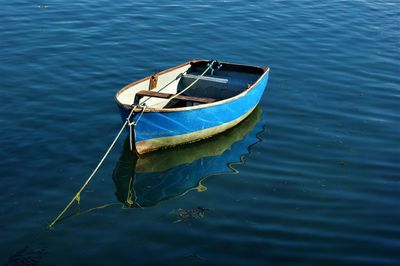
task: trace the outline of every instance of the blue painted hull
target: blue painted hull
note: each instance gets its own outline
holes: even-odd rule
[[[188,110],[177,111],[171,112],[167,111],[163,112],[144,112],[139,122],[134,129],[134,139],[138,153],[143,153],[162,148],[188,142],[192,142],[212,136],[233,127],[249,115],[259,102],[267,85],[268,79],[268,71],[256,82],[252,89],[243,94],[223,102],[224,103]],[[124,121],[129,114],[130,110],[124,106],[119,105],[121,115]],[[138,115],[132,119],[137,119]]]

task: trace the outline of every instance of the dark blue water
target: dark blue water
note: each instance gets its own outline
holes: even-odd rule
[[[398,1],[197,1],[116,1],[51,1],[2,1],[0,12],[0,177],[0,262],[6,265],[117,265],[121,264],[248,265],[400,265],[400,104],[400,11]],[[139,160],[126,151],[126,144],[122,138],[102,168],[81,196],[80,213],[76,204],[51,231],[45,228],[77,191],[112,141],[121,124],[113,97],[115,92],[127,83],[194,58],[210,59],[271,67],[270,82],[256,114],[238,129],[203,143]]]

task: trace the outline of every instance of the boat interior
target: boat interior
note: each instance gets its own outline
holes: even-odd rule
[[[209,61],[194,61],[172,68],[166,70],[128,85],[123,88],[115,95],[118,102],[124,105],[141,104],[145,103],[147,107],[159,109],[185,107],[215,102],[236,96],[254,84],[265,71],[262,67],[257,67],[215,62],[210,70],[205,75],[201,76],[209,65]],[[185,90],[189,85],[189,89]]]

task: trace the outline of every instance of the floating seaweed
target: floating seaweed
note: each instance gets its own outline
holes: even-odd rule
[[[199,219],[203,218],[206,211],[208,211],[212,210],[207,208],[201,207],[200,206],[193,209],[183,210],[185,209],[178,209],[178,220],[175,221],[175,223],[183,222],[184,221],[188,220]]]

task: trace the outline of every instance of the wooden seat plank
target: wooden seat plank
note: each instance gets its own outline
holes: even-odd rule
[[[168,99],[174,96],[174,94],[164,93],[153,91],[149,91],[143,90],[136,93],[136,97],[140,98],[143,97],[155,97],[159,98]],[[210,98],[196,97],[190,96],[179,95],[173,99],[179,100],[195,102],[200,103],[211,103],[216,101],[216,99]]]

